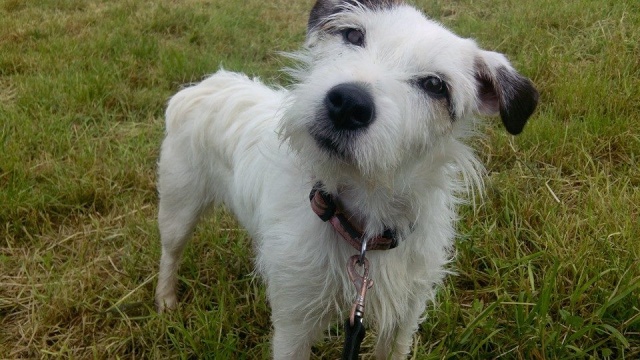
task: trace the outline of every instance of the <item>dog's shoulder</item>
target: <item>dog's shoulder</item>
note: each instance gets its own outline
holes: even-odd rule
[[[253,96],[264,94],[270,95],[274,90],[262,83],[259,78],[249,78],[246,74],[224,70],[220,70],[198,83],[189,84],[182,89],[171,98],[169,102],[169,107],[176,103],[191,99],[200,97],[234,95],[237,96],[243,93]]]
[[[209,88],[220,88],[220,89],[237,87],[242,86],[254,86],[267,87],[257,78],[249,78],[246,74],[237,72],[229,71],[221,69],[206,78],[195,86],[201,86]]]
[[[286,90],[279,88],[273,88],[266,85],[258,78],[251,78],[242,73],[220,70],[198,83],[188,85],[171,97],[166,110],[166,125],[169,132],[175,127],[184,122],[186,118],[194,116],[200,121],[207,121],[213,113],[228,112],[236,114],[260,104],[275,103],[279,105],[286,94]]]

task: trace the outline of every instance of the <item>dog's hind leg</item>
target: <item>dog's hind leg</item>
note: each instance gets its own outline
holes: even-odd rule
[[[162,247],[162,251],[155,297],[156,304],[158,311],[175,308],[177,304],[176,290],[178,265],[184,248],[190,238],[195,227],[203,211],[207,209],[211,202],[207,197],[205,184],[201,182],[193,168],[166,149],[164,147],[159,166],[159,193],[160,199],[158,220]]]

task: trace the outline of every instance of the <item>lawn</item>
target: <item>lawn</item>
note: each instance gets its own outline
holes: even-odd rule
[[[307,15],[313,1],[135,0],[0,0],[0,358],[141,359],[268,358],[271,327],[263,284],[253,276],[250,238],[223,209],[198,228],[180,269],[180,309],[172,314],[158,315],[151,306],[160,249],[157,228],[156,160],[163,135],[163,112],[168,98],[185,84],[197,81],[221,66],[285,85],[290,81],[279,69],[288,64],[277,52],[295,50],[303,40]],[[541,94],[540,107],[521,136],[508,136],[497,121],[490,121],[473,144],[488,169],[485,196],[461,208],[456,261],[451,265],[457,274],[449,277],[418,333],[412,356],[416,359],[568,359],[640,359],[640,27],[640,2],[633,0],[502,1],[476,0],[415,0],[414,4],[461,35],[475,38],[483,47],[505,53],[519,70],[534,81]],[[326,340],[314,348],[314,358],[338,358],[342,334],[334,327]],[[366,338],[363,353],[371,353],[372,339]]]

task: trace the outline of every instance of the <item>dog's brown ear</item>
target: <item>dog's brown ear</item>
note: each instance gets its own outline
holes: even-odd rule
[[[478,101],[478,110],[481,114],[490,115],[495,115],[499,113],[503,123],[510,134],[517,135],[522,131],[528,119],[535,111],[539,98],[539,94],[531,81],[514,70],[503,55],[493,52],[483,51],[481,56],[476,59],[476,69],[475,73],[478,89],[477,95]]]

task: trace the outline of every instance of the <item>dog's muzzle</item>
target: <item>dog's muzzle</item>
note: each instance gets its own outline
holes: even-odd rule
[[[349,82],[336,85],[327,92],[317,112],[317,118],[309,128],[309,133],[315,140],[319,147],[330,154],[338,157],[345,161],[353,161],[354,150],[358,143],[358,138],[364,134],[366,129],[372,124],[376,116],[374,97],[364,83]]]
[[[329,90],[325,98],[324,103],[329,118],[337,130],[354,130],[366,127],[372,123],[375,117],[375,109],[373,97],[366,88],[359,84],[355,83],[343,83],[336,86]]]

